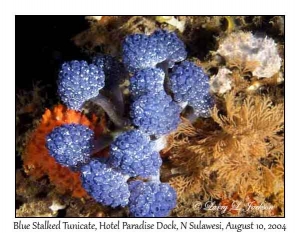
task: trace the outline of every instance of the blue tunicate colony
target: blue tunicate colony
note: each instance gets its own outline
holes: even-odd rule
[[[62,66],[59,72],[58,83],[58,92],[61,99],[67,106],[68,108],[76,110],[80,110],[85,101],[89,99],[98,95],[100,89],[104,88],[104,73],[102,69],[93,64],[89,64],[85,61],[76,61],[65,62]]]
[[[47,143],[47,147],[51,154],[55,159],[59,163],[64,166],[72,168],[76,168],[80,164],[87,162],[90,158],[93,148],[93,140],[94,134],[92,130],[87,127],[83,125],[75,124],[65,124],[60,127],[56,127],[50,134],[48,134],[46,139]]]
[[[85,126],[77,124],[65,124],[56,128],[47,136],[46,145],[51,155],[62,165],[80,171],[83,187],[97,202],[111,207],[128,206],[132,217],[160,217],[167,216],[176,205],[176,191],[167,183],[161,183],[159,177],[162,161],[155,143],[160,138],[175,130],[180,122],[180,114],[183,102],[193,108],[198,117],[209,117],[209,111],[213,104],[213,99],[209,92],[209,82],[208,77],[201,68],[190,62],[185,61],[187,54],[185,46],[175,33],[159,30],[148,36],[143,34],[128,35],[123,42],[123,63],[108,55],[101,55],[94,57],[90,65],[85,61],[73,61],[64,63],[59,73],[58,86],[58,93],[61,99],[70,109],[81,110],[85,101],[98,96],[100,88],[109,89],[117,86],[125,80],[127,70],[131,75],[129,88],[131,96],[130,113],[131,121],[135,128],[118,135],[110,145],[110,157],[104,162],[91,157],[94,147],[94,135],[92,130]],[[135,178],[135,180],[128,182],[129,177]],[[139,180],[139,177],[149,181]]]
[[[110,149],[110,155],[108,163],[115,169],[119,169],[122,173],[132,177],[140,176],[146,178],[152,175],[157,175],[162,162],[158,151],[153,150],[152,146],[150,143],[150,137],[146,134],[143,133],[138,130],[132,130],[124,133],[117,137],[115,141],[111,144]]]

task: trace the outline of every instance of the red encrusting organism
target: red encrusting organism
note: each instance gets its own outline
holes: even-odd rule
[[[71,171],[68,167],[64,167],[57,163],[53,157],[49,155],[49,153],[45,145],[46,141],[46,135],[50,133],[54,128],[63,124],[78,123],[87,126],[94,131],[96,137],[103,133],[105,126],[104,120],[97,124],[98,118],[95,116],[90,120],[80,112],[68,109],[62,105],[56,105],[52,111],[47,108],[40,123],[32,134],[27,142],[27,143],[24,155],[23,153],[24,169],[26,173],[35,179],[38,179],[46,175],[49,177],[51,183],[56,186],[57,190],[62,193],[70,192],[73,197],[77,197],[79,198],[88,196],[81,184],[80,173]]]

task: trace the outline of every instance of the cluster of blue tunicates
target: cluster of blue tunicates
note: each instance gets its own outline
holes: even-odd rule
[[[167,135],[176,129],[180,121],[180,114],[182,107],[188,105],[193,107],[195,114],[200,117],[208,117],[213,103],[213,99],[209,92],[209,79],[202,69],[191,62],[185,61],[187,54],[184,43],[175,35],[177,34],[159,30],[150,35],[136,34],[128,36],[124,41],[123,46],[123,61],[128,71],[132,73],[130,81],[130,91],[132,102],[130,108],[130,115],[132,119],[132,123],[142,132],[158,139]],[[152,179],[148,182],[137,181],[129,185],[131,194],[129,202],[130,212],[135,216],[166,216],[175,205],[176,201],[176,194],[172,188],[168,184],[160,183],[159,179]]]
[[[102,95],[100,89],[114,93],[130,73],[130,120],[134,127],[117,135],[110,144],[110,157],[104,161],[91,156],[95,151],[97,143],[92,130],[85,126],[77,124],[65,124],[56,128],[47,136],[46,145],[50,154],[59,163],[73,170],[80,171],[83,187],[97,202],[111,207],[128,206],[131,216],[142,217],[160,217],[167,216],[176,205],[176,191],[167,183],[161,183],[159,178],[162,161],[159,152],[164,146],[164,138],[178,127],[183,104],[191,106],[198,117],[209,117],[209,110],[213,104],[213,100],[209,92],[208,78],[201,68],[190,62],[185,61],[187,54],[185,46],[175,33],[159,30],[148,36],[143,34],[128,35],[123,42],[123,63],[108,55],[100,55],[93,58],[91,65],[84,61],[73,61],[64,63],[59,73],[58,86],[58,94],[67,107],[78,111],[82,110],[85,102],[90,100],[101,106],[114,123],[119,127],[125,126],[124,122],[118,112],[123,106],[114,106],[112,102],[113,98],[108,98]],[[119,104],[124,100],[119,91],[117,98]],[[134,181],[127,182],[129,178],[134,178]]]

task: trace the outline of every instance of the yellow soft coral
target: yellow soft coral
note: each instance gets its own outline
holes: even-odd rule
[[[81,185],[80,174],[77,172],[73,172],[68,168],[62,166],[55,161],[53,157],[50,156],[46,147],[45,146],[46,135],[50,133],[55,127],[68,123],[79,123],[89,127],[98,135],[102,133],[104,129],[103,124],[96,126],[97,118],[93,117],[92,121],[80,113],[73,110],[67,109],[62,105],[58,105],[51,111],[47,108],[40,123],[32,134],[27,143],[23,157],[24,169],[26,173],[35,179],[39,179],[47,174],[51,183],[55,185],[58,191],[62,193],[69,192],[75,197],[87,197],[87,194]]]

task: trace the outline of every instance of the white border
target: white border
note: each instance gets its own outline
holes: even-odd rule
[[[263,223],[287,223],[287,232],[298,232],[297,224],[299,213],[298,199],[299,195],[299,146],[299,109],[299,102],[298,98],[300,74],[299,69],[299,45],[300,41],[299,32],[299,17],[295,0],[283,1],[274,0],[222,1],[211,0],[207,1],[193,0],[194,1],[182,0],[163,1],[151,0],[146,1],[136,0],[119,1],[113,0],[82,1],[74,0],[54,0],[48,1],[40,0],[30,1],[22,0],[18,1],[1,1],[0,5],[1,13],[0,59],[1,101],[1,161],[1,210],[0,227],[3,232],[13,232],[13,224],[15,213],[14,207],[15,195],[14,165],[15,141],[14,128],[15,124],[14,113],[15,100],[14,61],[14,33],[15,27],[14,14],[78,14],[97,15],[142,14],[165,15],[172,14],[177,15],[196,14],[205,15],[210,14],[215,15],[219,14],[226,15],[235,14],[239,15],[248,14],[256,15],[265,14],[275,15],[280,14],[286,15],[286,88],[286,212],[286,219],[202,219],[207,223],[216,223],[220,221],[231,221],[237,223],[253,221]],[[80,219],[81,222],[94,221],[99,221],[103,219]],[[125,219],[129,222],[140,222],[142,219]],[[23,222],[33,221],[30,219],[22,219]],[[68,219],[76,223],[79,219]],[[158,219],[167,222],[171,219]],[[184,221],[189,219],[177,219],[177,221]],[[147,221],[157,221],[154,219],[147,219]],[[26,28],[23,35],[26,36]],[[74,230],[71,232],[80,232]]]

